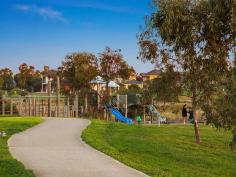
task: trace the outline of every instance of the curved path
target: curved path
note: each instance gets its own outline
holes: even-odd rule
[[[92,148],[83,142],[80,137],[82,131],[91,123],[87,120],[79,119],[46,119],[43,123],[22,133],[14,135],[8,142],[10,151],[14,157],[25,165],[27,169],[32,169],[37,177],[147,177],[145,174],[126,166],[106,155]]]

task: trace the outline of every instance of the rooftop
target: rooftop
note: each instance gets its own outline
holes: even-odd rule
[[[152,70],[146,73],[141,74],[143,75],[159,75],[161,72],[161,70],[153,69],[155,70]]]
[[[153,70],[152,70],[146,73],[143,74],[147,75],[157,75],[161,73],[161,70],[155,69]]]

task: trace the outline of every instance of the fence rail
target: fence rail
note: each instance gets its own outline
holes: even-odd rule
[[[0,99],[0,115],[4,116],[7,115],[33,116],[52,117],[78,117],[79,113],[78,97],[77,96],[72,100],[64,96],[32,96],[26,95],[28,96],[2,96]],[[72,101],[72,103],[69,102]]]

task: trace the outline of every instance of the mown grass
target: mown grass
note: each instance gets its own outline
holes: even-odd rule
[[[160,127],[154,126],[130,126],[119,123],[106,122],[94,120],[90,126],[83,132],[82,137],[85,142],[97,149],[130,166],[152,176],[195,177],[214,177],[212,176],[232,177],[236,177],[236,152],[231,150],[229,147],[229,143],[231,140],[231,132],[217,131],[213,128],[209,126],[200,126],[200,131],[202,139],[202,143],[199,145],[195,144],[194,137],[193,127],[189,125],[184,126],[176,125],[164,125]]]
[[[5,137],[0,137],[0,177],[34,177],[34,175],[32,171],[28,170],[26,170],[24,166],[19,162],[13,158],[9,152],[7,141],[10,137],[12,135],[16,133],[20,132],[36,125],[40,123],[43,120],[40,118],[14,118],[10,117],[12,118],[0,118],[0,132],[5,131],[7,136]]]

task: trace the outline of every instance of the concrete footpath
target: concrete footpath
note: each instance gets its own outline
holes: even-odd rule
[[[27,169],[32,169],[37,177],[148,177],[145,174],[126,166],[106,155],[92,148],[83,142],[80,137],[82,131],[91,123],[87,120],[79,119],[46,119],[43,123],[39,125],[11,137],[8,142],[11,154],[25,165]]]

